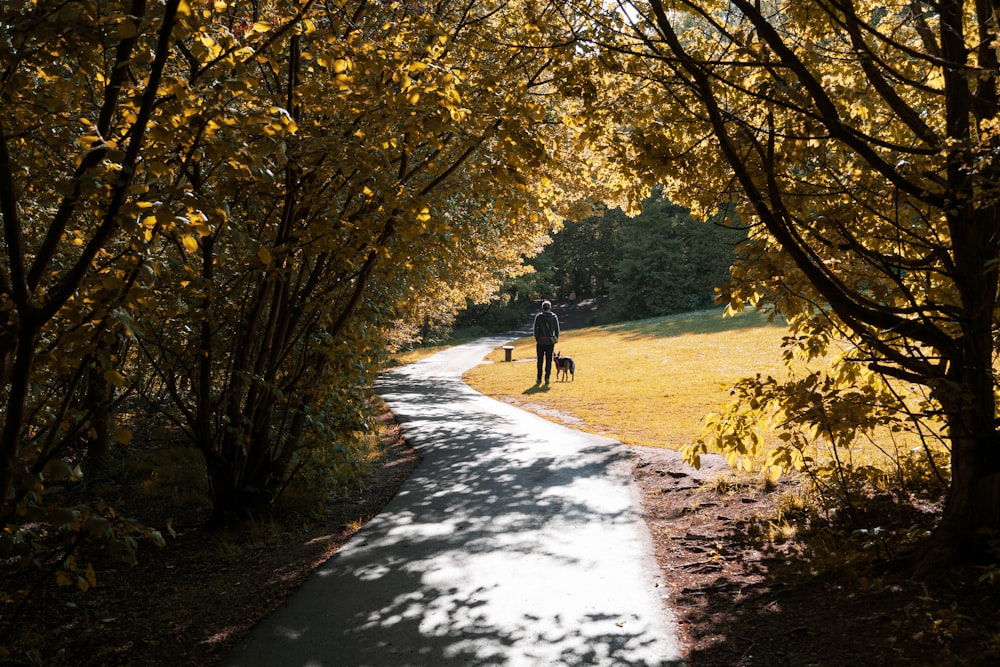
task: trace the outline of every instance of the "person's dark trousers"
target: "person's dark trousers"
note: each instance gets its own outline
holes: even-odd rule
[[[545,343],[536,343],[537,367],[536,382],[541,384],[543,369],[543,360],[544,362],[544,377],[547,384],[549,380],[551,372],[554,345]]]

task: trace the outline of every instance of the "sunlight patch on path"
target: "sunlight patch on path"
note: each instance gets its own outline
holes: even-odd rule
[[[675,623],[665,604],[648,532],[637,510],[637,500],[624,447],[614,441],[572,430],[479,394],[460,381],[462,372],[501,342],[490,340],[462,346],[383,376],[377,390],[399,419],[403,433],[422,453],[423,460],[392,501],[339,552],[282,609],[258,628],[253,639],[225,665],[248,667],[287,665],[459,666],[500,665],[531,667],[565,665],[681,666]]]

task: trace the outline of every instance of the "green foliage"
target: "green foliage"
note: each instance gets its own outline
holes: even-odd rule
[[[622,243],[629,220],[621,209],[605,209],[598,214],[589,216],[579,221],[569,221],[552,237],[552,241],[532,263],[538,277],[534,298],[567,299],[574,293],[580,298],[607,294],[615,284],[617,266],[623,255]]]
[[[540,298],[554,298],[558,291],[552,280],[552,258],[562,236],[576,225],[567,224],[554,237],[555,241],[530,260],[530,270],[507,280],[488,301],[478,303],[467,299],[465,308],[455,313],[453,319],[440,322],[445,325],[428,337],[429,327],[425,327],[421,340],[426,343],[433,343],[445,340],[468,340],[493,333],[516,330],[525,326],[537,311]]]
[[[471,338],[474,334],[484,335],[494,332],[514,330],[525,325],[532,312],[535,302],[527,299],[516,300],[516,294],[512,293],[510,287],[505,287],[495,298],[485,304],[469,304],[456,319],[452,336],[458,338]]]
[[[532,260],[535,297],[568,299],[573,293],[579,298],[609,294],[614,309],[603,317],[608,321],[628,321],[702,309],[714,305],[718,292],[729,280],[737,246],[746,236],[745,230],[732,228],[727,216],[719,214],[704,222],[696,221],[686,209],[662,198],[662,188],[655,188],[653,194],[644,201],[639,215],[628,216],[620,209],[611,209],[579,221],[568,221],[539,256]]]
[[[728,282],[736,246],[744,236],[743,232],[721,226],[721,215],[706,223],[696,221],[686,209],[655,196],[644,203],[642,213],[626,222],[622,229],[622,247],[611,292],[615,320],[639,319],[702,309],[713,305],[720,287]]]

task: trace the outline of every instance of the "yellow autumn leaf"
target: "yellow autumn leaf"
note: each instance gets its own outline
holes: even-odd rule
[[[121,387],[125,384],[124,377],[117,370],[111,369],[104,372],[103,376],[106,382],[116,387]]]
[[[271,25],[265,22],[256,22],[253,26],[253,31],[259,33],[263,33],[267,32],[271,30]]]
[[[261,246],[257,252],[257,257],[263,264],[268,265],[272,262],[272,255],[266,247]]]
[[[197,251],[198,247],[198,243],[194,236],[190,235],[183,236],[182,242],[185,249],[189,252],[193,252]]]
[[[121,444],[129,444],[134,436],[131,431],[127,429],[118,429],[115,433],[115,440]]]
[[[129,19],[125,19],[118,23],[118,33],[120,39],[130,39],[135,37],[138,33],[138,28],[135,22]]]

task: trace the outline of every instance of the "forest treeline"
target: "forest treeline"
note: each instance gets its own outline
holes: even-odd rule
[[[542,252],[528,262],[533,271],[509,280],[494,299],[484,304],[471,304],[457,316],[454,326],[460,336],[520,327],[537,307],[539,298],[569,302],[604,297],[608,304],[587,323],[600,324],[648,318],[713,307],[730,279],[730,271],[748,234],[730,212],[720,212],[705,220],[697,220],[687,208],[668,201],[661,190],[658,186],[641,204],[641,211],[631,216],[620,208],[607,209],[578,221],[566,221]]]

